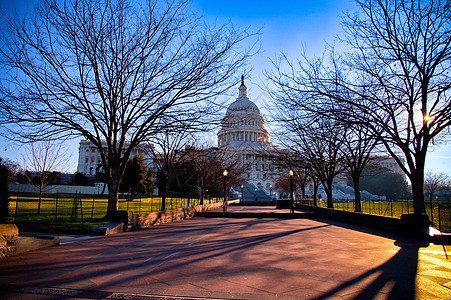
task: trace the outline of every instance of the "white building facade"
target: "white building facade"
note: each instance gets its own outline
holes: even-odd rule
[[[101,167],[101,158],[99,149],[93,144],[87,140],[81,140],[79,146],[79,156],[78,161],[77,172],[83,173],[87,175],[96,175]],[[136,155],[142,155],[145,159],[149,159],[147,155],[143,151],[136,149],[131,152],[130,158],[132,158]]]

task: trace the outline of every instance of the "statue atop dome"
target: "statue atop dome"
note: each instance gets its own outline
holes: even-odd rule
[[[241,78],[241,84],[239,88],[239,97],[237,98],[247,98],[247,88],[244,84],[244,75],[242,75]]]

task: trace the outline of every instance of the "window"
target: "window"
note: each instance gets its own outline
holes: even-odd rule
[[[250,155],[246,155],[246,168],[247,170],[251,170],[252,168],[252,160]]]
[[[85,163],[88,163],[89,161],[89,157],[87,155],[85,158]]]

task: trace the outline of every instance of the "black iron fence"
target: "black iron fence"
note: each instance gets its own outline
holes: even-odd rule
[[[88,230],[92,227],[96,227],[101,225],[105,222],[104,217],[107,210],[108,200],[107,196],[91,195],[78,193],[70,194],[57,193],[53,194],[43,194],[40,203],[38,194],[22,193],[15,193],[10,196],[8,222],[17,224],[21,231],[46,232],[76,232],[82,230]],[[118,205],[120,210],[129,210],[136,214],[146,213],[160,211],[162,202],[161,197],[138,196],[133,201],[129,201],[124,197],[120,197]],[[201,200],[197,198],[180,198],[168,197],[166,200],[166,210],[171,209],[189,207],[200,205]],[[204,204],[209,204],[223,201],[223,198],[216,198],[208,197],[204,199]]]
[[[402,214],[410,214],[414,212],[413,205],[413,200],[361,200],[361,213],[400,218]],[[425,201],[427,215],[433,224],[432,226],[443,232],[451,232],[451,197],[428,197]],[[334,199],[333,202],[334,210],[355,211],[355,201],[352,199]],[[296,203],[313,206],[313,199],[296,199]],[[319,199],[316,204],[320,207],[327,207],[327,199]]]

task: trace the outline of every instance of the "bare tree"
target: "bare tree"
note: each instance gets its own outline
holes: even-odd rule
[[[311,181],[311,172],[309,168],[309,162],[304,159],[306,156],[299,153],[299,149],[290,149],[292,150],[274,148],[269,151],[264,150],[260,151],[260,155],[266,158],[271,160],[273,166],[280,172],[282,183],[284,178],[286,178],[289,170],[292,170],[294,179],[301,190],[301,194],[302,198],[305,198],[307,184]]]
[[[275,179],[275,189],[279,191],[280,195],[280,197],[284,197],[290,193],[290,178],[287,176],[281,175]]]
[[[216,161],[220,162],[220,173],[215,173],[217,177],[216,182],[224,180],[223,172],[226,171],[228,172],[227,178],[225,178],[226,182],[226,188],[229,192],[231,187],[236,187],[245,181],[244,175],[246,172],[246,167],[243,162],[241,155],[231,152],[226,148],[219,148],[216,152]]]
[[[371,83],[372,87],[365,94],[364,106],[357,106],[358,111],[370,112],[370,117],[360,121],[366,122],[370,121],[373,128],[382,128],[381,139],[389,152],[411,180],[415,214],[425,214],[423,189],[425,158],[428,148],[433,138],[451,124],[451,102],[448,94],[451,83],[449,72],[451,65],[451,25],[449,1],[378,1],[357,1],[362,10],[362,16],[348,16],[344,24],[347,31],[347,40],[350,46],[357,50],[353,58],[353,65],[368,79],[365,84]],[[362,83],[352,91],[361,95]],[[406,160],[406,166],[398,156],[398,152],[402,153]]]
[[[23,157],[24,161],[24,167],[36,175],[36,179],[29,177],[28,180],[39,187],[39,198],[37,212],[39,215],[41,208],[42,193],[48,185],[53,183],[55,176],[54,170],[63,171],[67,166],[67,155],[62,148],[61,143],[56,143],[51,140],[37,143],[30,143]]]
[[[318,189],[321,183],[320,178],[314,174],[314,173],[312,170],[311,180],[313,184],[313,194],[312,196],[313,200],[313,204],[314,206],[318,206]]]
[[[370,131],[363,127],[359,126],[346,126],[341,151],[343,152],[342,159],[343,166],[345,170],[349,175],[353,182],[355,210],[357,212],[361,212],[361,202],[360,183],[360,179],[365,168],[370,165],[374,156],[374,150],[377,145],[377,139],[372,135]]]
[[[333,184],[335,177],[343,171],[342,166],[342,152],[340,151],[344,138],[344,133],[341,129],[341,126],[336,126],[328,120],[324,120],[314,126],[303,126],[302,128],[303,136],[300,136],[301,143],[299,145],[303,151],[306,160],[308,160],[311,169],[323,186],[327,196],[327,208],[333,208],[333,198],[332,196]]]
[[[438,191],[443,188],[447,188],[450,184],[450,180],[449,176],[443,173],[436,173],[431,171],[427,171],[425,175],[424,187],[425,191],[428,195],[432,197]]]
[[[162,198],[161,210],[166,210],[166,199],[168,195],[170,183],[181,170],[188,164],[195,160],[198,154],[196,151],[191,151],[193,141],[191,132],[182,130],[176,131],[172,131],[169,125],[168,127],[152,137],[146,144],[141,147],[142,150],[149,155],[155,168],[157,175],[157,183],[159,187],[159,192]]]
[[[199,150],[199,154],[194,161],[193,169],[190,171],[194,172],[196,177],[198,181],[198,185],[200,189],[200,197],[201,205],[203,205],[205,196],[208,190],[211,194],[211,192],[221,190],[223,178],[222,172],[229,166],[225,166],[223,162],[219,160],[218,155],[218,150],[211,147],[207,147]]]
[[[253,50],[240,47],[241,43],[254,35],[246,30],[238,29],[231,24],[211,27],[203,23],[202,19],[191,13],[189,1],[163,1],[151,0],[140,3],[124,0],[70,0],[62,2],[54,0],[43,0],[26,16],[3,13],[1,17],[2,44],[0,49],[2,72],[0,119],[18,138],[37,139],[71,137],[82,137],[90,141],[100,150],[103,169],[108,179],[109,195],[107,217],[118,209],[118,190],[130,153],[141,143],[168,126],[174,130],[185,128],[184,121],[209,122],[205,113],[215,111],[217,98],[235,84],[233,76],[243,65]]]
[[[386,149],[410,179],[414,204],[414,214],[426,214],[423,193],[424,170],[426,154],[431,142],[438,139],[443,131],[451,125],[451,105],[449,94],[451,79],[449,72],[451,67],[451,25],[449,1],[356,0],[360,10],[358,14],[345,14],[343,25],[346,34],[341,38],[351,51],[340,56],[332,52],[327,61],[315,59],[303,59],[297,68],[292,65],[288,73],[277,63],[275,73],[269,76],[278,87],[280,92],[298,104],[298,106],[329,118],[346,119],[369,129],[384,145]],[[335,107],[328,105],[319,100],[324,98],[335,99],[334,105],[346,104],[337,116]]]
[[[280,138],[286,149],[294,155],[300,157],[296,160],[304,162],[304,168],[311,171],[311,177],[319,180],[325,189],[327,197],[327,206],[333,209],[332,187],[335,177],[343,171],[342,164],[342,152],[341,148],[345,137],[345,133],[343,124],[334,120],[319,118],[317,115],[308,113],[302,110],[292,109],[286,105],[286,98],[276,98],[276,104],[278,107],[278,112],[276,118],[281,124],[279,132],[282,138]]]

